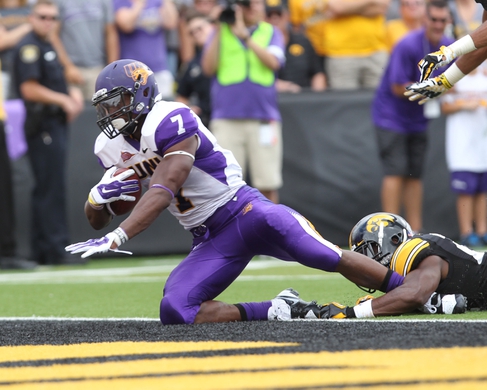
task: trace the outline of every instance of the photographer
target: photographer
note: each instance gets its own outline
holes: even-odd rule
[[[276,84],[276,73],[285,63],[284,40],[281,32],[263,20],[265,16],[264,0],[239,0],[231,2],[227,0],[228,4],[221,14],[214,33],[206,44],[202,58],[202,69],[206,75],[213,76],[211,90],[212,116],[209,127],[223,148],[230,149],[246,173],[248,167],[250,182],[273,202],[278,203],[278,190],[282,184],[282,151],[281,118],[278,108]]]

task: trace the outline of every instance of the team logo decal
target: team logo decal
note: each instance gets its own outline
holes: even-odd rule
[[[394,217],[388,214],[379,214],[367,220],[366,230],[369,232],[376,232],[380,227],[381,226],[385,227],[391,225],[393,225],[395,221]]]
[[[294,56],[296,57],[301,56],[304,52],[304,47],[298,44],[292,44],[289,48],[289,53]]]
[[[38,60],[38,59],[40,55],[39,49],[37,46],[28,44],[22,47],[20,51],[20,57],[23,63],[33,63]]]
[[[125,162],[131,159],[131,158],[135,155],[126,151],[122,152],[121,153],[121,157],[123,162]]]
[[[139,81],[141,85],[145,85],[147,82],[148,78],[153,72],[146,67],[145,67],[139,62],[134,62],[124,66],[124,69],[127,76],[132,78],[135,81]]]

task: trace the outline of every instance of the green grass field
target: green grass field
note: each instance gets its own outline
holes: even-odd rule
[[[91,260],[86,266],[73,266],[41,267],[37,270],[20,272],[4,271],[0,273],[0,317],[45,317],[90,318],[158,318],[159,303],[165,281],[170,272],[182,258],[182,255],[156,258],[135,258],[129,257]],[[307,268],[301,265],[273,259],[255,258],[243,273],[218,299],[231,303],[267,300],[272,298],[285,288],[292,287],[300,292],[302,298],[306,300],[316,300],[321,303],[335,301],[349,305],[354,304],[355,300],[366,293],[338,274],[323,272]],[[487,312],[470,312],[465,314],[452,316],[408,315],[402,318],[438,319],[442,318],[461,319],[487,319]]]

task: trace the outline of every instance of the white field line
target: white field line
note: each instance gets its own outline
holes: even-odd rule
[[[356,323],[377,322],[400,323],[449,323],[453,322],[464,323],[487,323],[487,320],[475,319],[470,320],[464,319],[431,319],[427,318],[423,319],[383,319],[378,318],[374,319],[357,319],[341,320],[334,319],[328,320],[306,319],[296,319],[288,322],[326,322],[331,321],[335,323],[341,323],[345,324]],[[65,321],[105,321],[109,322],[120,321],[127,321],[150,322],[161,321],[157,318],[97,318],[75,317],[47,317],[34,316],[30,317],[0,317],[0,321],[56,321],[60,322]]]
[[[162,265],[140,266],[117,268],[90,269],[64,270],[60,271],[49,269],[41,269],[31,272],[0,274],[0,284],[43,284],[48,283],[53,284],[76,283],[96,283],[103,282],[107,283],[154,282],[165,281],[169,273],[175,268],[177,264],[160,264]],[[302,279],[307,280],[326,279],[340,277],[339,275],[330,273],[324,273],[321,275],[261,275],[257,276],[241,275],[236,281]],[[250,262],[245,270],[253,270],[288,267],[304,267],[297,263],[278,260],[259,260]],[[167,274],[165,275],[157,275],[151,276],[151,274]]]

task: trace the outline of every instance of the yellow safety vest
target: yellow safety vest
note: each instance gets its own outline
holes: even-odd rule
[[[228,24],[224,23],[221,27],[221,35],[219,64],[217,74],[217,79],[220,84],[224,86],[241,83],[247,78],[252,82],[267,87],[273,85],[275,78],[274,72],[262,63],[254,52],[246,48],[236,36],[232,33]],[[262,21],[252,35],[252,39],[260,46],[264,47],[268,46],[273,34],[273,26]]]

